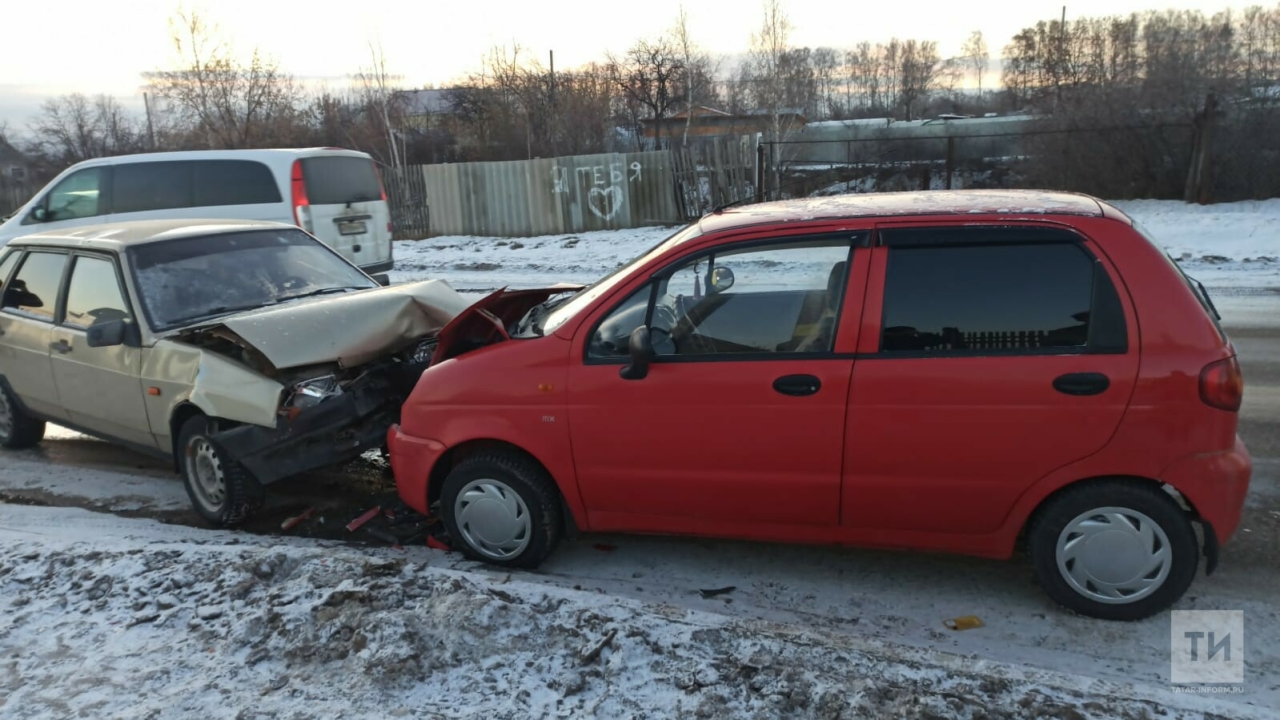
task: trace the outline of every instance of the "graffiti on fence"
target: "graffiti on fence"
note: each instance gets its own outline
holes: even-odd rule
[[[643,166],[639,161],[632,161],[629,166],[625,163],[621,162],[572,168],[558,165],[552,167],[552,194],[567,194],[571,192],[570,179],[571,169],[576,176],[577,187],[586,189],[586,205],[590,212],[605,221],[612,220],[626,204],[627,194],[623,186],[624,181],[637,182],[642,180]]]

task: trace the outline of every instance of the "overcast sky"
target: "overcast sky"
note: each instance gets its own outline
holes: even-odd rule
[[[403,75],[408,85],[443,84],[475,68],[489,47],[514,41],[543,59],[554,49],[558,69],[598,59],[608,50],[621,51],[638,38],[663,32],[673,24],[682,0],[415,0],[377,0],[342,4],[328,0],[207,0],[184,6],[202,10],[241,52],[258,47],[296,75],[344,84],[346,76],[369,62],[368,42],[381,41],[393,72]],[[0,15],[0,120],[19,127],[32,117],[44,97],[70,92],[115,94],[134,108],[141,104],[141,72],[164,66],[173,57],[168,22],[180,5],[176,0],[131,0],[124,4],[97,0],[7,0]],[[847,47],[861,40],[884,40],[894,36],[938,41],[943,56],[955,54],[970,31],[983,30],[994,57],[1019,28],[1061,15],[1063,3],[1038,0],[868,2],[855,0],[786,0],[795,45]],[[744,51],[761,17],[761,0],[684,0],[696,41],[714,53],[732,54]],[[1068,18],[1166,8],[1197,9],[1210,13],[1246,4],[1189,0],[1073,0],[1067,7]]]

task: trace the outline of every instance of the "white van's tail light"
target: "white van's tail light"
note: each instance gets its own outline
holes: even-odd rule
[[[302,164],[301,160],[295,160],[292,166],[291,179],[291,190],[293,211],[296,224],[306,232],[314,234],[313,226],[310,214],[309,202],[307,197]]]
[[[1230,412],[1237,412],[1241,406],[1243,395],[1243,376],[1236,356],[1209,364],[1202,369],[1199,380],[1199,390],[1202,401],[1209,406]]]
[[[381,173],[376,164],[374,162],[375,176],[377,177],[381,193],[381,198],[383,202],[387,202],[388,197],[383,180],[382,181]]]

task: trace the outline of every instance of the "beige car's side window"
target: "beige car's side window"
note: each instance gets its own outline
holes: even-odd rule
[[[114,263],[109,260],[84,256],[76,258],[67,294],[64,324],[84,328],[98,324],[131,317],[128,304],[123,295]]]
[[[2,286],[7,279],[21,254],[18,250],[8,254],[0,263],[0,286]]]
[[[30,252],[13,278],[4,288],[3,308],[12,310],[44,320],[52,321],[56,307],[56,302],[63,271],[67,257],[65,253]]]

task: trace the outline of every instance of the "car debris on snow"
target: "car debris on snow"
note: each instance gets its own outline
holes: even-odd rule
[[[1269,712],[1225,698],[1177,694],[1162,685],[1136,685],[1034,669],[803,627],[681,609],[529,582],[516,575],[497,593],[481,575],[429,566],[430,554],[420,547],[395,556],[377,548],[347,549],[311,540],[190,530],[146,521],[111,518],[115,525],[94,524],[94,534],[14,531],[26,516],[44,529],[74,526],[92,514],[57,508],[5,506],[0,533],[0,657],[5,658],[0,683],[7,706],[34,720],[72,716],[249,718],[306,715],[312,717],[676,717],[823,720],[853,717],[946,718],[1008,720],[1025,717],[1261,718]],[[152,622],[125,626],[140,615],[134,604],[153,597],[158,587],[173,595],[174,607]],[[226,588],[245,586],[243,600],[226,602]],[[92,589],[110,584],[113,591],[98,598]],[[84,667],[95,668],[93,683],[84,682]]]

